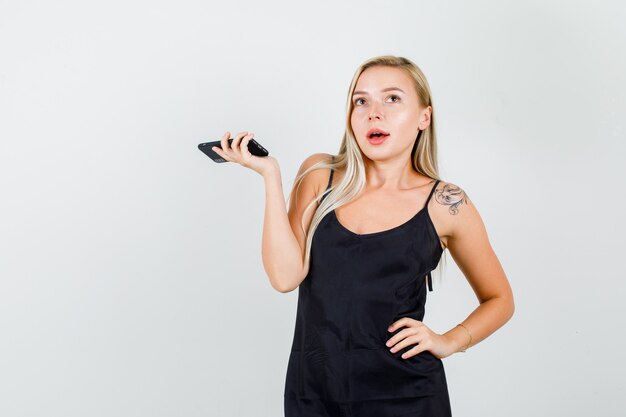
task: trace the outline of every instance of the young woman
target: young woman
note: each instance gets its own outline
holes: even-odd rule
[[[349,88],[346,129],[337,155],[313,154],[302,163],[286,208],[277,160],[270,157],[259,158],[248,153],[247,145],[253,133],[240,132],[228,147],[229,131],[221,139],[222,150],[214,149],[225,159],[258,171],[266,181],[266,201],[262,256],[272,286],[283,293],[299,289],[295,332],[286,377],[284,399],[285,417],[328,416],[388,417],[413,416],[451,416],[451,409],[442,359],[479,343],[508,321],[515,310],[512,292],[504,272],[492,248],[479,213],[467,194],[459,186],[439,179],[433,104],[428,83],[420,68],[404,57],[382,56],[365,61],[357,70]],[[427,289],[432,291],[432,273],[447,248],[473,288],[480,304],[465,320],[440,335],[423,322]]]

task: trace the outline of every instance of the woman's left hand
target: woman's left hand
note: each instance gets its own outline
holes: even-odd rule
[[[388,340],[386,344],[392,354],[410,345],[417,344],[413,348],[403,353],[402,358],[406,359],[418,354],[428,349],[435,357],[442,359],[455,353],[455,348],[444,335],[441,335],[434,332],[422,322],[408,317],[403,317],[392,324],[387,330],[391,333],[402,327],[407,326]]]

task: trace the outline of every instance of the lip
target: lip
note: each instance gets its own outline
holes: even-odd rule
[[[388,139],[389,135],[388,136],[374,137],[368,137],[367,139],[370,144],[375,145],[379,145],[386,141]]]
[[[366,134],[366,136],[369,140],[370,138],[370,136],[374,133],[381,133],[388,136],[389,134],[389,132],[385,131],[382,129],[374,127],[374,128],[369,129]]]

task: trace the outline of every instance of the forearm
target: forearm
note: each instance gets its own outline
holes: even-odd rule
[[[507,322],[512,316],[514,311],[514,307],[512,299],[501,297],[494,297],[480,304],[465,320],[461,322],[462,326],[457,325],[443,334],[454,348],[455,353],[466,349],[475,345],[486,338]]]
[[[266,198],[262,240],[262,256],[264,267],[273,288],[282,292],[288,291],[297,286],[301,280],[300,276],[303,270],[303,262],[300,246],[291,228],[281,182],[280,170],[276,169],[264,175]]]

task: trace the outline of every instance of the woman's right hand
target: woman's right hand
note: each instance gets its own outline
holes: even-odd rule
[[[254,134],[246,131],[238,133],[233,139],[232,144],[229,145],[228,140],[231,134],[227,131],[220,139],[221,145],[221,149],[218,147],[211,147],[215,152],[227,161],[234,162],[251,169],[257,172],[263,176],[268,172],[278,168],[278,163],[276,159],[270,155],[261,157],[251,154],[248,148],[248,143]]]

